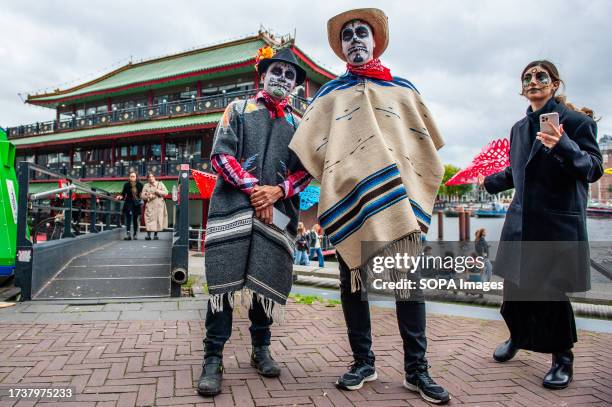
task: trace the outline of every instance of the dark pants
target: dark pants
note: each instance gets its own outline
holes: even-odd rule
[[[558,301],[508,301],[508,298],[538,298],[538,294],[532,294],[527,290],[521,289],[506,279],[504,285],[504,301],[501,308],[501,313],[509,329],[511,338],[514,344],[521,349],[544,353],[554,353],[570,350],[577,341],[577,334],[574,315],[570,301],[564,293],[560,294]]]
[[[138,219],[141,213],[140,206],[135,205],[129,201],[124,204],[124,211],[123,209],[124,217],[124,223],[126,227],[126,231],[129,235],[131,225],[133,225],[134,236],[136,235],[139,229],[138,224]]]
[[[371,349],[372,344],[369,302],[363,299],[360,291],[351,294],[350,269],[338,255],[340,267],[340,277],[341,299],[350,344],[355,360],[363,360],[373,365],[375,361],[375,356]],[[427,366],[426,352],[427,346],[426,331],[426,315],[425,304],[423,300],[407,300],[405,301],[396,301],[396,311],[399,330],[403,341],[404,357],[404,368],[407,374],[413,371],[419,366]]]
[[[206,334],[204,341],[204,348],[205,358],[212,356],[217,356],[222,357],[223,348],[226,342],[231,336],[233,316],[233,309],[231,308],[226,296],[224,298],[223,310],[212,313],[209,301],[205,324]],[[250,330],[252,346],[269,346],[271,335],[270,327],[274,319],[267,317],[261,304],[254,296],[251,308],[248,313],[251,323]]]

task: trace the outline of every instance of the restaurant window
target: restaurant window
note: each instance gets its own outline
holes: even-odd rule
[[[88,115],[92,115],[96,113],[96,107],[88,107],[85,114]]]
[[[150,144],[144,146],[145,150],[145,157],[147,160],[156,161],[161,161],[161,145],[159,144]]]

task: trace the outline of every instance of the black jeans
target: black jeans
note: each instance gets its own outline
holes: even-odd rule
[[[223,349],[226,342],[231,336],[233,316],[233,310],[230,306],[226,295],[224,298],[223,310],[212,313],[209,301],[205,324],[206,332],[204,340],[204,358],[211,356],[215,356],[222,357]],[[273,322],[272,317],[267,317],[261,303],[253,297],[252,305],[248,312],[249,318],[251,322],[250,330],[252,346],[269,346],[271,335],[270,327]]]
[[[139,229],[138,224],[138,219],[141,213],[139,206],[135,205],[131,201],[126,201],[123,211],[124,213],[124,222],[126,229],[127,234],[129,234],[131,225],[133,225],[134,236],[137,234]]]
[[[362,293],[358,291],[351,294],[350,269],[338,255],[340,267],[340,278],[341,300],[350,344],[355,360],[363,360],[374,366],[375,356],[371,349],[372,343],[369,303],[366,299],[362,299]],[[396,312],[399,330],[403,341],[404,357],[404,368],[406,373],[411,373],[419,366],[427,366],[426,352],[427,346],[426,331],[426,315],[425,304],[423,300],[406,300],[404,301],[396,301]]]

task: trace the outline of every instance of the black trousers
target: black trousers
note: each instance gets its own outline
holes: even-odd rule
[[[577,335],[574,314],[570,301],[564,293],[556,293],[555,297],[559,297],[559,301],[508,301],[507,298],[537,298],[536,293],[530,296],[529,291],[521,289],[506,279],[504,285],[504,301],[501,308],[501,313],[508,327],[512,341],[521,349],[544,353],[554,353],[570,350],[577,341]]]
[[[360,291],[351,294],[350,269],[338,255],[340,266],[340,278],[341,300],[350,345],[355,360],[363,360],[374,366],[375,356],[372,350],[371,321],[368,301],[363,299]],[[426,351],[427,347],[426,330],[426,315],[425,304],[423,300],[407,300],[405,301],[396,301],[396,311],[398,326],[403,343],[404,357],[404,368],[406,373],[411,373],[420,366],[427,366]]]
[[[129,235],[131,225],[133,225],[133,231],[134,235],[138,233],[139,229],[138,225],[138,221],[141,214],[140,206],[135,205],[131,202],[127,201],[125,202],[123,211],[124,217],[124,223],[126,227],[126,231]]]
[[[209,302],[205,323],[206,333],[204,340],[204,358],[212,356],[222,357],[223,349],[225,344],[231,335],[233,318],[233,310],[230,306],[227,296],[224,296],[223,310],[213,313]],[[254,296],[251,308],[248,312],[251,323],[250,330],[252,346],[269,346],[271,335],[270,327],[273,322],[272,317],[267,317],[261,304]]]

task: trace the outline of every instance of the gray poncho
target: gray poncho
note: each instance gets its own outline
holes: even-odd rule
[[[255,293],[270,316],[272,312],[274,303],[284,305],[291,289],[292,279],[294,242],[297,231],[299,196],[277,201],[274,206],[291,219],[285,230],[281,230],[272,225],[265,224],[255,217],[248,195],[226,182],[222,177],[218,177],[210,203],[205,243],[206,249],[205,262],[208,287],[213,311],[223,309],[223,295],[228,295],[229,302],[233,305],[233,293],[243,288],[246,295]],[[287,148],[297,127],[296,118],[290,113],[273,120],[263,103],[251,100],[232,102],[227,108],[217,128],[211,154],[228,154],[234,156],[246,171],[258,178],[260,185],[276,185],[283,182],[289,173],[301,169],[298,158]]]

